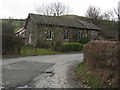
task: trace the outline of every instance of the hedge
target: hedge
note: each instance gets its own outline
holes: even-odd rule
[[[64,43],[63,45],[62,43],[61,50],[62,51],[81,51],[83,47],[83,45],[79,43]]]
[[[81,38],[79,42],[82,44],[85,44],[91,41],[88,37],[84,37],[82,38]]]
[[[84,60],[86,63],[88,69],[92,74],[97,76],[100,77],[102,78],[100,79],[104,82],[103,83],[107,85],[107,87],[111,87],[115,88],[118,87],[118,70],[117,72],[118,68],[118,57],[120,54],[120,47],[119,49],[120,43],[116,41],[117,42],[113,41],[92,41],[90,42],[84,46],[83,52],[84,54]]]

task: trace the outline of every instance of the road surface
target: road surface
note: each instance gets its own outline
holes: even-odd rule
[[[76,88],[81,86],[79,85],[78,85],[75,79],[74,72],[76,67],[83,59],[83,54],[64,54],[60,55],[49,55],[33,56],[17,58],[7,59],[3,59],[2,62],[2,75],[3,87],[9,87],[26,88]]]

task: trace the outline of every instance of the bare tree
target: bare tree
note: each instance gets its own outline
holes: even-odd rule
[[[118,41],[120,41],[120,0],[118,3]],[[119,57],[120,59],[120,56]]]
[[[104,13],[103,14],[103,20],[114,20],[115,19],[114,14],[112,10],[110,10]]]
[[[69,6],[66,6],[64,3],[60,2],[52,2],[54,3],[46,4],[47,5],[43,4],[40,6],[36,8],[36,12],[43,15],[49,15],[54,16],[52,15],[58,16],[68,14],[70,11]]]
[[[100,8],[94,7],[95,6],[90,6],[85,14],[85,15],[87,18],[96,19],[101,19],[102,17],[100,13],[101,13],[101,12]]]
[[[64,15],[62,14],[67,14],[69,11],[69,7],[64,4],[65,3],[57,2],[53,2],[55,3],[51,3],[52,8],[51,9],[53,14],[57,16]]]
[[[119,14],[120,16],[119,12],[120,13],[119,11],[119,7],[117,8],[113,8],[114,11],[118,18],[119,18]]]
[[[44,15],[51,15],[51,10],[49,5],[45,5],[43,4],[40,6],[35,8],[37,13]]]
[[[120,22],[120,0],[118,3],[118,16]]]
[[[107,20],[118,21],[119,17],[119,8],[113,8],[113,9],[103,13],[103,20]]]

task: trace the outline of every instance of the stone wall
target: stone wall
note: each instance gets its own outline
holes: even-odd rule
[[[48,25],[37,24],[33,22],[31,18],[30,19],[29,17],[28,22],[26,26],[26,33],[25,31],[26,40],[25,38],[26,45],[29,44],[36,46],[37,41],[38,42],[42,44],[47,43],[45,44],[49,44],[49,46],[50,46],[57,42],[57,41],[66,42],[79,42],[79,36],[78,36],[80,31],[82,31],[82,37],[89,37],[91,39],[95,39],[97,37],[98,33],[97,31],[79,29],[73,28],[63,27]],[[47,37],[47,30],[52,30],[52,40],[48,40]],[[68,40],[64,40],[64,30],[68,30],[68,34],[69,38]],[[31,43],[29,43],[30,41],[30,36],[31,38]]]
[[[37,32],[36,32],[38,29],[36,25],[31,19],[30,17],[28,20],[28,22],[25,29],[25,44],[28,45],[29,43],[29,36],[31,33],[31,45],[35,45],[34,46],[36,45],[37,37]]]

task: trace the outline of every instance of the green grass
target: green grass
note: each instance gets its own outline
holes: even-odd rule
[[[16,32],[22,28],[16,28],[15,27],[14,32]]]
[[[22,47],[21,54],[22,55],[26,55],[24,56],[29,55],[48,55],[61,54],[61,52],[59,52],[53,51],[49,49],[37,48],[33,46],[29,45],[27,46]]]
[[[37,48],[33,46],[29,45],[25,46],[24,45],[21,49],[21,54],[14,54],[2,55],[2,58],[13,58],[26,56],[30,56],[43,55],[50,55],[63,54],[69,54],[73,53],[71,54],[76,53],[82,53],[80,52],[60,52],[54,51],[50,49]]]
[[[29,45],[22,47],[21,52],[21,54],[14,54],[2,55],[2,58],[14,58],[19,57],[30,56],[43,55],[52,55],[59,54],[63,54],[63,52],[59,52],[53,51],[49,49],[37,48],[33,46]]]
[[[101,79],[88,73],[86,72],[88,72],[87,69],[85,62],[81,62],[76,69],[76,73],[77,77],[80,77],[83,81],[83,82],[93,88],[105,88],[105,87],[100,80]]]

